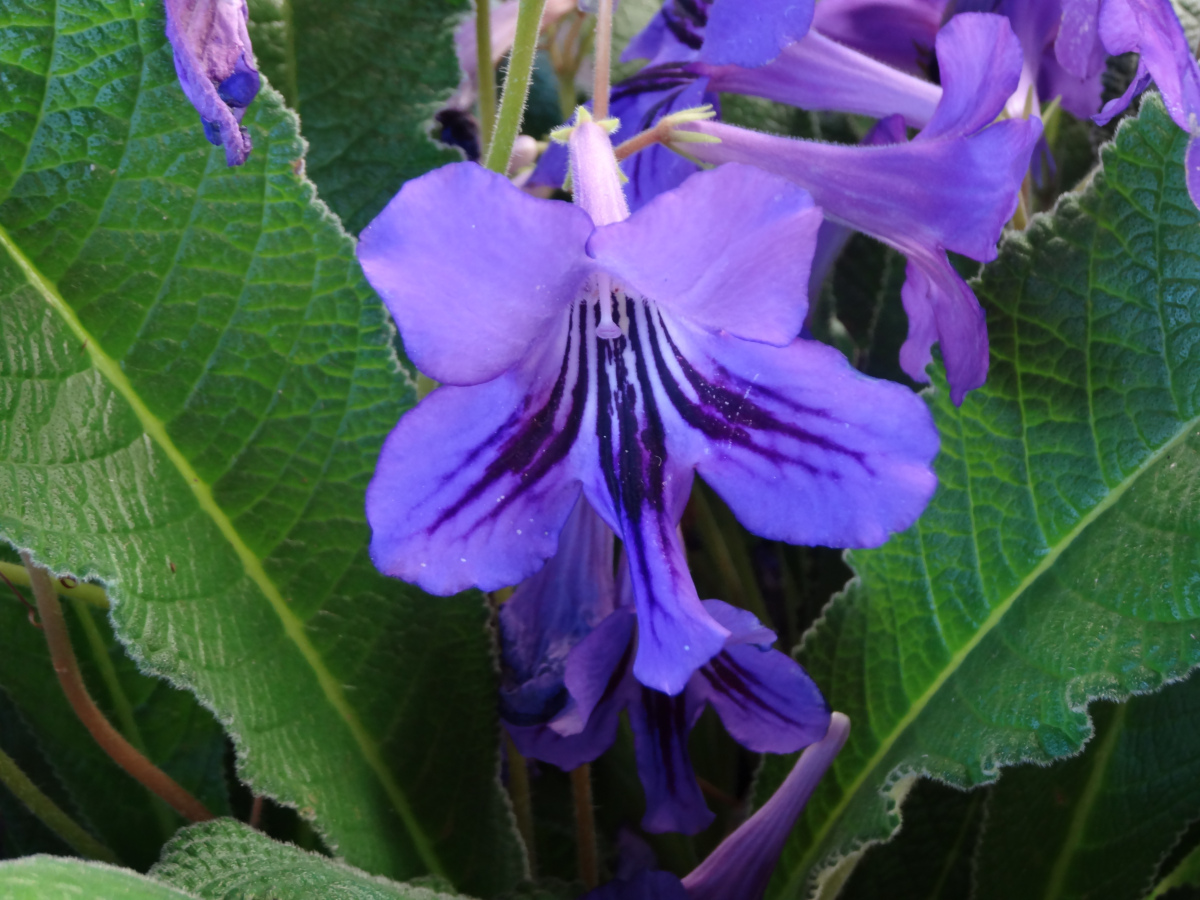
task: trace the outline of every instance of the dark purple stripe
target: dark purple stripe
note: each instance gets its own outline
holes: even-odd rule
[[[506,494],[504,500],[493,505],[479,521],[494,517],[536,484],[556,465],[566,457],[578,435],[582,423],[587,392],[588,354],[585,326],[587,303],[579,303],[578,371],[572,390],[568,417],[561,432],[555,430],[555,420],[565,394],[574,330],[572,321],[559,375],[545,404],[505,445],[479,479],[429,527],[428,533],[434,532],[506,475],[520,476],[518,482]],[[468,459],[476,457],[482,448],[477,448]]]

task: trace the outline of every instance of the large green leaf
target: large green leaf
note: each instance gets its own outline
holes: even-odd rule
[[[524,869],[506,801],[497,784],[493,661],[480,598],[435,599],[377,575],[367,555],[362,499],[379,446],[414,393],[390,349],[391,328],[354,261],[352,243],[301,176],[302,145],[294,117],[267,88],[246,115],[256,148],[245,168],[227,170],[177,87],[159,3],[0,0],[0,177],[0,536],[53,568],[107,583],[117,632],[144,668],[193,690],[230,730],[238,750],[240,774],[255,788],[311,816],[332,849],[363,869],[398,877],[443,871],[464,888],[482,893],[512,884]]]
[[[851,555],[858,576],[803,642],[800,656],[833,705],[855,722],[850,741],[814,796],[790,840],[772,888],[774,897],[795,897],[853,860],[866,843],[887,838],[898,824],[897,803],[918,773],[962,786],[993,781],[1000,767],[1026,760],[1046,761],[1075,752],[1092,732],[1086,709],[1089,698],[1152,690],[1200,663],[1200,496],[1195,489],[1200,473],[1200,219],[1185,190],[1183,158],[1186,139],[1153,97],[1104,153],[1104,169],[1084,194],[1064,198],[1055,213],[1005,241],[999,259],[986,268],[977,290],[988,311],[992,354],[990,380],[956,410],[940,380],[930,400],[942,435],[938,491],[921,521],[880,549]],[[769,759],[759,786],[760,796],[782,780],[789,761]]]
[[[382,209],[406,180],[445,163],[462,159],[460,154],[429,140],[433,115],[459,83],[460,75],[451,32],[470,6],[469,0],[252,0],[252,39],[265,73],[278,82],[289,103],[300,113],[308,146],[306,166],[322,197],[355,234]]]
[[[260,832],[232,820],[224,819],[191,827],[180,832],[163,850],[163,857],[150,873],[152,877],[206,900],[305,900],[336,897],[340,900],[450,900],[450,896],[427,888],[395,883],[288,844],[276,842]]]
[[[1051,767],[1025,766],[1006,771],[990,794],[986,816],[988,824],[975,860],[976,900],[1007,900],[1016,896],[1030,900],[1137,900],[1149,893],[1160,864],[1190,822],[1200,817],[1200,677],[1195,676],[1156,694],[1132,699],[1119,706],[1104,705],[1095,709],[1096,735],[1082,755]]]
[[[103,864],[48,856],[33,856],[14,861],[0,863],[0,900],[115,900],[195,900],[194,896],[131,871]]]
[[[891,841],[871,847],[853,871],[839,895],[844,900],[961,900],[971,897],[972,875],[972,855],[982,827],[988,788],[962,791],[923,778],[915,786],[904,804],[902,829]],[[1023,895],[1015,894],[1006,900],[1024,900]]]
[[[80,817],[127,865],[144,870],[157,859],[161,845],[184,821],[117,766],[96,743],[73,712],[59,686],[42,632],[29,624],[25,608],[16,602],[0,602],[0,685],[15,707],[7,716],[18,714],[36,737],[37,745],[54,774],[25,767],[32,778],[74,815]],[[78,603],[65,609],[77,657],[93,698],[120,731],[218,816],[229,811],[225,773],[226,740],[216,720],[188,693],[140,673],[119,646],[101,612]],[[7,750],[19,739],[19,722],[9,726],[0,715],[0,746]],[[56,795],[60,786],[66,790],[66,799]]]

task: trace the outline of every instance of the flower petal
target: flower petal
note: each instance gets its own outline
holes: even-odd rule
[[[616,595],[613,573],[614,536],[581,496],[560,533],[558,551],[541,570],[520,584],[511,598],[500,607],[498,617],[501,642],[502,680],[500,694],[501,715],[506,721],[521,725],[544,724],[560,712],[569,698],[564,673],[570,651],[613,611]]]
[[[615,611],[600,623],[593,632],[579,642],[567,660],[565,670],[565,683],[576,705],[577,718],[580,723],[587,722],[600,704],[613,702],[614,698],[624,696],[620,681],[629,673],[636,620],[633,610],[621,608]],[[557,731],[564,734],[572,733],[568,727],[556,727]]]
[[[642,688],[641,697],[629,705],[629,718],[633,733],[638,772],[646,795],[646,811],[641,824],[643,829],[651,833],[672,832],[694,834],[706,828],[715,817],[706,805],[692,767],[687,745],[688,736],[704,706],[687,692],[673,697],[648,688]]]
[[[710,9],[699,59],[706,63],[719,66],[732,65],[751,68],[765,65],[777,57],[784,48],[803,37],[812,23],[814,0],[714,0]]]
[[[899,114],[913,127],[923,127],[930,119],[942,98],[942,89],[936,85],[890,66],[813,31],[801,40],[788,47],[770,64],[754,69],[733,66],[696,68],[709,76],[713,90],[761,97],[806,109],[843,111],[877,117]]]
[[[925,370],[931,359],[931,346],[936,340],[941,345],[953,402],[960,405],[967,392],[984,384],[987,375],[989,356],[986,316],[974,294],[943,253],[913,253],[910,257],[902,290],[902,301],[909,318],[909,331],[900,353],[901,366],[910,377],[919,382],[929,381]]]
[[[1188,134],[1200,134],[1200,71],[1182,26],[1170,0],[1104,0],[1101,6],[1099,24],[1101,40],[1109,53],[1115,55],[1132,51],[1140,54],[1138,74],[1148,73],[1153,79],[1174,122]],[[1123,107],[1109,103],[1103,114],[1109,118]],[[1144,78],[1140,77],[1134,83],[1144,83]],[[1127,106],[1129,92],[1123,100]]]
[[[534,574],[557,549],[557,537],[579,494],[578,476],[572,472],[570,453],[584,425],[588,383],[587,345],[577,336],[585,317],[582,306],[578,315],[564,316],[560,330],[543,335],[543,344],[516,369],[480,386],[439,388],[404,416],[386,441],[366,496],[367,515],[372,528],[371,555],[380,571],[415,583],[434,594],[450,594],[474,585],[486,591],[517,583]]]
[[[934,44],[948,0],[821,0],[816,6],[812,29],[889,65],[911,74],[924,74],[932,62]]]
[[[731,736],[741,745],[755,752],[791,753],[821,739],[829,727],[830,710],[816,685],[799,664],[780,651],[737,640],[738,634],[734,632],[726,648],[700,669],[696,679],[697,693],[713,706]],[[728,605],[709,599],[704,606],[727,627],[732,623],[721,617],[719,609]]]
[[[805,290],[821,215],[807,193],[782,178],[749,166],[731,165],[692,176],[681,187],[660,195],[624,222],[597,229],[588,243],[588,251],[604,269],[645,297],[710,331],[724,330],[744,338],[785,346],[799,333],[808,308]]]
[[[932,119],[916,140],[926,142],[945,135],[970,135],[992,124],[1018,86],[1023,62],[1022,47],[1007,17],[983,13],[962,13],[951,19],[937,35],[936,50],[943,97]]]
[[[357,252],[366,276],[396,319],[407,353],[419,370],[442,383],[459,385],[476,384],[494,378],[517,363],[571,305],[589,270],[583,248],[594,226],[585,212],[570,204],[533,198],[511,185],[507,179],[470,162],[445,166],[409,182],[362,233]]]
[[[827,734],[817,743],[807,748],[777,791],[755,814],[728,837],[695,869],[682,880],[690,900],[761,900],[789,833],[823,775],[844,744],[849,734],[850,720],[842,713],[833,713]]]
[[[1062,17],[1054,49],[1058,61],[1066,71],[1080,79],[1089,79],[1100,74],[1104,68],[1106,54],[1100,38],[1098,23],[1101,0],[1061,0]]]
[[[743,525],[755,534],[798,544],[849,547],[876,546],[917,519],[937,483],[929,465],[938,449],[938,436],[924,402],[905,387],[859,375],[835,349],[802,338],[783,350],[768,348],[725,335],[709,335],[682,327],[670,328],[675,376],[671,402],[696,439],[691,451],[699,475],[720,494]]]

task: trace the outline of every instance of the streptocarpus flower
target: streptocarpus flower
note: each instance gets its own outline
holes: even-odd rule
[[[850,722],[844,714],[834,712],[824,738],[806,749],[777,791],[756,813],[731,834],[695,869],[681,880],[668,873],[657,871],[643,871],[626,880],[614,880],[585,895],[584,900],[761,900],[789,833],[822,777],[844,744],[849,734]]]
[[[522,726],[505,715],[505,725],[522,754],[569,770],[598,758],[615,740],[619,714],[626,710],[633,732],[638,771],[646,794],[646,811],[641,825],[646,831],[696,833],[713,821],[694,775],[688,752],[688,736],[705,707],[711,704],[734,739],[753,752],[792,753],[818,740],[828,729],[830,711],[816,686],[800,666],[787,655],[771,647],[777,637],[751,614],[714,599],[703,601],[706,611],[729,632],[722,649],[692,675],[684,691],[674,697],[641,685],[633,675],[631,663],[639,631],[628,594],[628,568],[623,566],[624,596],[619,607],[571,649],[563,671],[563,683],[569,698],[557,715],[542,724]],[[541,622],[529,622],[525,632],[539,632]],[[560,594],[559,603],[568,607],[574,598]]]
[[[206,136],[212,144],[225,147],[227,165],[243,165],[252,148],[250,134],[240,124],[247,108],[258,93],[260,81],[247,30],[248,13],[246,0],[166,0],[166,35],[173,49],[175,68],[184,93],[200,115]]]
[[[534,574],[558,547],[558,536],[580,493],[626,546],[641,632],[633,671],[643,684],[676,695],[696,670],[721,650],[730,633],[705,610],[691,581],[676,528],[696,471],[717,490],[748,529],[775,539],[838,546],[873,546],[916,519],[932,492],[937,438],[924,403],[901,387],[860,377],[832,348],[797,339],[807,307],[804,291],[819,214],[806,193],[758,169],[736,166],[695,176],[629,216],[609,139],[590,119],[575,127],[570,142],[576,205],[533,198],[473,163],[453,164],[409,182],[363,234],[357,250],[365,272],[397,320],[409,356],[420,370],[444,385],[404,416],[385,444],[366,498],[373,558],[380,569],[438,594],[516,584]]]
[[[901,364],[912,378],[925,381],[932,343],[940,342],[955,403],[986,379],[988,351],[985,317],[972,291],[947,260],[948,249],[984,262],[994,258],[1001,231],[1017,206],[1019,188],[1041,130],[1039,119],[994,121],[1016,86],[1022,67],[1021,48],[1006,18],[984,14],[957,15],[939,34],[936,46],[944,93],[928,126],[912,142],[875,146],[839,146],[766,135],[714,122],[692,122],[679,128],[719,138],[719,142],[681,144],[684,151],[707,163],[745,162],[786,177],[811,192],[827,217],[879,239],[904,253],[909,261],[902,297],[909,319],[909,333],[901,352]]]

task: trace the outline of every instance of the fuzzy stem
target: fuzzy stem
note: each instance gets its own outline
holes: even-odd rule
[[[83,857],[110,863],[118,862],[113,851],[93,837],[38,788],[7,754],[0,750],[0,782],[37,818],[69,846]]]
[[[583,764],[570,772],[574,804],[579,876],[589,890],[597,887],[599,881],[593,798],[589,764]]]
[[[87,606],[77,598],[70,598],[73,610],[81,624],[95,664],[108,692],[112,709],[122,733],[141,754],[147,755],[147,750],[134,714],[133,707],[121,684],[115,668],[109,655],[108,645],[96,624]],[[176,831],[176,821],[171,812],[159,797],[152,796],[154,810],[164,842]]]
[[[520,128],[529,91],[542,18],[546,0],[520,0],[514,44],[510,55],[508,68],[492,141],[488,148],[485,163],[486,168],[501,174],[506,173]]]
[[[490,22],[490,0],[476,0],[476,55],[478,100],[482,143],[485,148],[490,143],[496,115],[496,95],[495,72],[492,60],[491,29]]]
[[[519,832],[526,848],[531,878],[537,878],[537,865],[531,791],[527,763],[506,731],[504,735],[506,754],[508,759],[509,789]]]
[[[599,0],[595,38],[594,68],[593,112],[596,119],[608,118],[611,71],[611,53],[613,22],[613,0]]]
[[[133,747],[108,721],[95,704],[85,685],[72,647],[63,612],[48,572],[34,565],[28,553],[22,552],[21,556],[29,575],[54,668],[64,693],[76,714],[97,742],[120,767],[191,822],[213,820],[213,814],[185,789]]]

